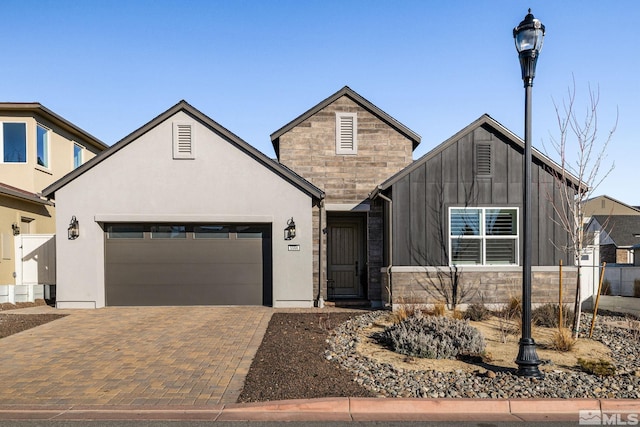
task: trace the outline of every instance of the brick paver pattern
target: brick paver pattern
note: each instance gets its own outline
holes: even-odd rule
[[[236,402],[252,360],[261,341],[273,310],[266,307],[133,307],[70,311],[69,316],[0,340],[0,405],[158,405],[194,405],[199,406]]]

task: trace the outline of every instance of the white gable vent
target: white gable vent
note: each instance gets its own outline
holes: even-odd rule
[[[357,154],[357,113],[336,112],[336,154]]]
[[[195,159],[194,142],[194,137],[195,129],[193,123],[175,122],[177,123],[173,123],[173,159]]]

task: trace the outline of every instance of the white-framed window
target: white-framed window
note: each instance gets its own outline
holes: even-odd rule
[[[195,159],[195,127],[193,123],[185,122],[175,122],[173,125],[173,159]]]
[[[357,154],[357,113],[341,112],[336,112],[336,154],[343,155],[352,155]]]
[[[74,143],[73,146],[73,169],[77,168],[82,165],[83,161],[83,147],[76,143]]]
[[[40,166],[47,168],[49,168],[50,136],[50,130],[38,124],[36,127],[36,141],[37,163]]]
[[[20,122],[3,122],[0,128],[0,156],[3,163],[27,163],[27,138],[26,123]]]
[[[519,265],[519,227],[518,208],[508,207],[476,207],[472,208],[452,207],[449,210],[449,259],[450,265]]]

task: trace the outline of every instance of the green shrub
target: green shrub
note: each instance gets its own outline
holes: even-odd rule
[[[532,310],[532,321],[537,326],[552,328],[558,327],[559,315],[559,304],[547,303]],[[566,327],[572,324],[574,315],[573,311],[567,305],[563,305],[563,327]]]
[[[408,318],[402,322],[388,327],[381,333],[381,339],[389,345],[395,352],[410,356],[435,359],[454,359],[459,356],[466,355],[479,355],[485,350],[485,343],[482,334],[476,329],[470,326],[467,321],[460,320],[443,317],[426,316],[417,311],[414,316]]]
[[[602,359],[597,360],[590,360],[578,358],[578,363],[582,370],[587,373],[596,375],[605,376],[609,376],[614,375],[616,370],[615,366],[611,363],[607,361]]]
[[[464,313],[464,318],[473,321],[481,321],[486,320],[491,317],[491,311],[482,303],[474,303],[469,305]]]

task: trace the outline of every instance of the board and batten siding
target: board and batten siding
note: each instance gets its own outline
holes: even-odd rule
[[[522,264],[523,228],[523,149],[487,124],[484,124],[456,140],[426,155],[424,161],[418,160],[414,169],[392,185],[394,238],[393,243],[393,266],[437,266],[448,265],[448,207],[517,207],[519,211],[519,226],[520,264]],[[571,260],[561,248],[566,247],[569,236],[554,219],[554,204],[560,207],[562,200],[553,175],[548,166],[534,156],[532,171],[532,265],[537,266],[556,266],[561,258],[566,266]],[[484,146],[480,150],[481,170],[478,174],[476,156],[478,144]],[[487,165],[487,144],[491,152],[491,163]]]

